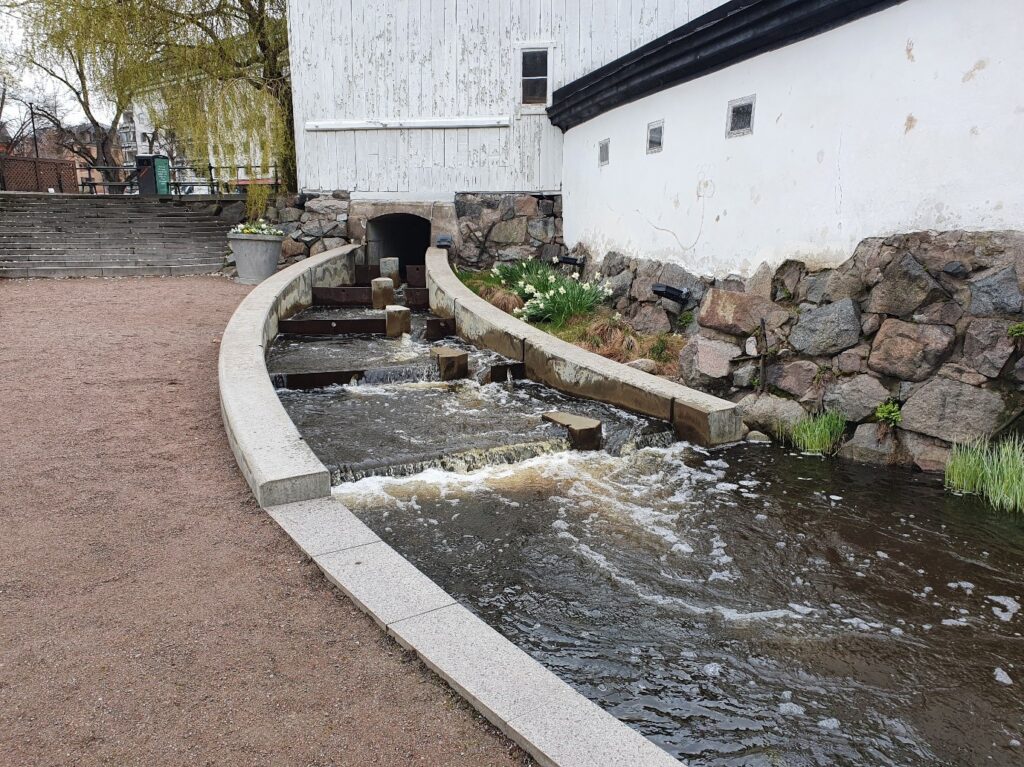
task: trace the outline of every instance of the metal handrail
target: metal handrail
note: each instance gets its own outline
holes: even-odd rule
[[[247,174],[255,169],[250,165],[217,165],[209,164],[205,166],[171,165],[169,185],[173,196],[187,196],[193,194],[205,194],[214,195],[222,193],[237,194],[244,192],[252,185],[270,185],[275,193],[281,189],[276,166],[268,166],[267,171],[273,176],[242,178],[239,173],[244,170]],[[138,193],[137,170],[134,166],[121,166],[82,164],[76,166],[76,170],[87,173],[87,178],[80,180],[81,193],[99,195],[129,195]],[[118,178],[124,173],[124,180],[107,180],[102,176],[106,171]],[[226,170],[234,172],[235,178],[225,177],[217,172]],[[182,178],[182,173],[192,172],[193,178]],[[102,175],[99,179],[92,178],[94,170]],[[205,193],[195,190],[205,188]],[[200,175],[200,171],[205,171],[205,175]]]

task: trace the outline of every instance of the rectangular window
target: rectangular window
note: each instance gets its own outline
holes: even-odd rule
[[[664,120],[660,120],[647,125],[647,153],[650,154],[656,153],[661,151],[663,147]]]
[[[522,105],[546,105],[548,98],[548,49],[528,49],[522,51],[521,69],[522,87]]]
[[[599,166],[603,166],[608,165],[610,156],[610,139],[605,139],[599,142],[598,151]]]
[[[753,130],[755,95],[730,101],[728,105],[727,118],[727,138],[751,134]]]

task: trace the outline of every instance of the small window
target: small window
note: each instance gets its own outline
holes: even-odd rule
[[[755,96],[752,95],[741,99],[737,99],[729,102],[727,116],[727,138],[751,134],[753,130]]]
[[[610,139],[605,139],[600,141],[598,147],[598,152],[599,166],[603,166],[608,165],[610,155],[609,151],[610,147]]]
[[[661,152],[663,145],[663,139],[664,121],[656,121],[647,125],[647,153],[650,154]]]
[[[532,49],[522,51],[522,104],[531,105],[546,105],[548,98],[548,49]]]

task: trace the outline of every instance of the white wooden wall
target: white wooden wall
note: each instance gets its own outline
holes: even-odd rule
[[[309,190],[351,189],[358,198],[450,199],[453,193],[469,191],[559,191],[561,184],[562,136],[542,111],[519,106],[519,51],[524,43],[553,43],[553,59],[549,67],[555,89],[718,6],[725,0],[289,0],[289,26],[300,187]],[[373,121],[392,123],[391,127],[371,128]]]

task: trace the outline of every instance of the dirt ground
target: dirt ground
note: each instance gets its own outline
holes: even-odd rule
[[[216,365],[220,333],[247,289],[221,277],[0,281],[0,738],[0,765],[25,765],[463,765],[479,767],[526,764],[525,757],[333,588],[252,500],[225,440],[218,407]]]

